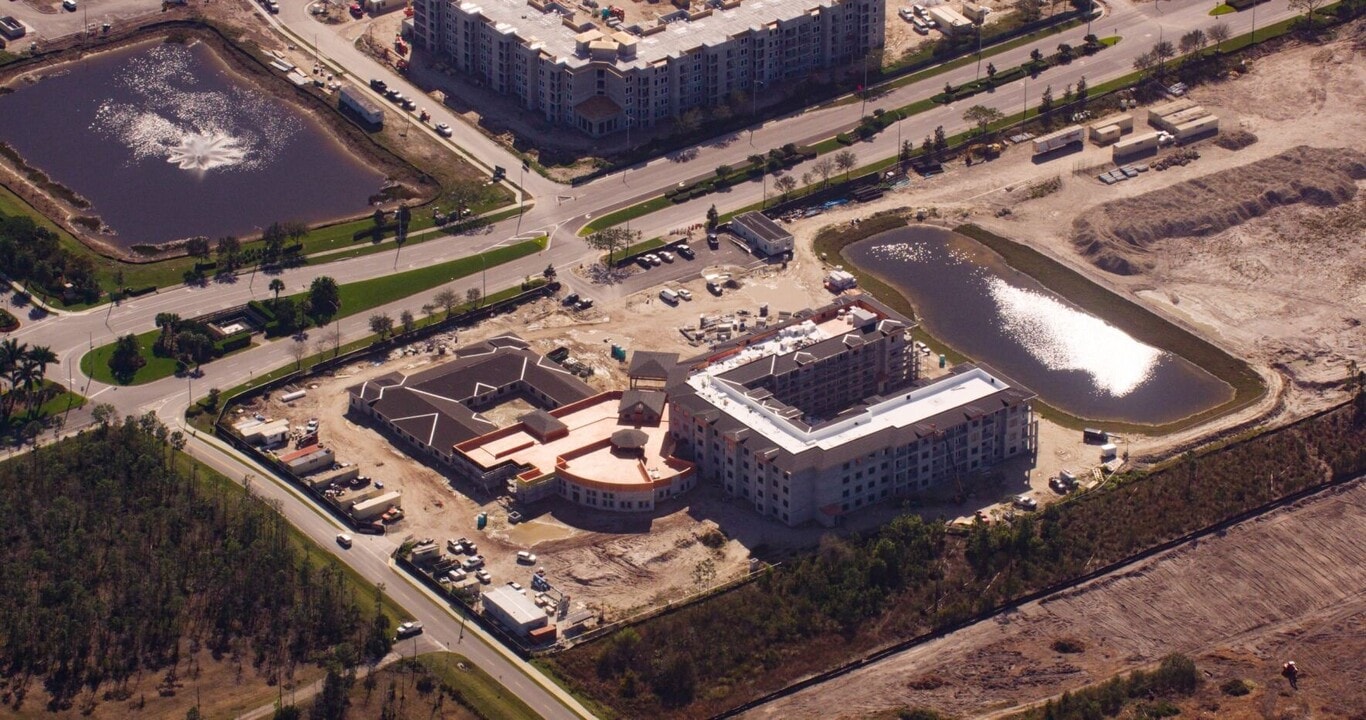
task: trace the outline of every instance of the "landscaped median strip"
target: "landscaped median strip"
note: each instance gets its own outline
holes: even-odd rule
[[[579,234],[584,235],[612,226],[617,218],[633,219],[647,215],[666,205],[670,200],[662,195],[602,216],[582,229]],[[1214,48],[1208,47],[1194,53],[1202,56],[1225,55],[1253,44],[1251,32],[1231,39]],[[1091,87],[1092,97],[1098,97],[1118,89],[1134,85],[1143,74],[1135,71]],[[1257,29],[1258,42],[1265,42],[1286,34],[1294,23],[1303,18],[1295,17]],[[992,130],[1013,126],[1038,115],[1037,108],[1031,108],[1023,112],[1009,115],[989,126]],[[862,176],[872,171],[888,168],[897,162],[899,156],[890,156],[851,171],[851,176]],[[937,106],[931,99],[927,98],[888,113],[900,113],[907,117]],[[834,136],[809,146],[822,155],[843,147]],[[818,187],[814,184],[788,194],[785,198],[799,197],[824,188],[826,183]],[[723,221],[743,212],[760,209],[765,203],[749,205],[722,215]],[[952,145],[972,137],[974,130],[968,130],[948,138]],[[1111,47],[1121,41],[1120,37],[1106,37],[1098,40],[1102,47]],[[1167,61],[1166,66],[1170,68],[1188,56],[1179,56]],[[1335,3],[1320,10],[1325,13],[1336,7]]]
[[[666,193],[602,215],[583,226],[577,233],[583,236],[650,214],[670,205],[675,199]],[[868,138],[885,129],[895,122],[940,106],[933,98],[925,98],[886,112],[877,111],[865,118],[863,123],[878,127]],[[790,146],[796,152],[823,155],[841,150],[858,140],[848,133],[842,132],[808,146]],[[728,186],[748,181],[747,176],[755,162],[734,168],[726,167],[729,172],[722,178]],[[1055,61],[1051,58],[1026,63],[1018,68],[1010,68],[1007,73],[1024,68],[1024,72],[1030,72],[1031,67],[1035,74],[1070,61]],[[890,157],[852,171],[859,174],[892,166],[898,157]],[[1110,47],[1118,43],[1120,37],[1097,39],[1094,52]],[[984,80],[969,84],[979,87],[964,97],[999,86]],[[919,73],[914,77],[922,79],[952,68],[946,65]],[[1012,115],[995,125],[1005,126],[1024,118],[1028,113]],[[689,189],[716,179],[704,178],[690,185]],[[799,196],[815,185],[787,194]],[[957,135],[954,139],[969,137],[971,130]],[[759,208],[753,205],[727,215]],[[768,163],[769,154],[764,154],[763,163]]]
[[[340,312],[328,322],[369,310],[544,250],[549,240],[545,235],[540,237],[492,249],[476,255],[403,272],[339,286]],[[155,339],[159,331],[154,330],[138,335],[139,347],[147,364],[138,370],[129,384],[138,385],[171,376],[177,369],[176,359],[154,356],[151,351],[151,341]],[[82,357],[80,364],[82,372],[93,379],[108,384],[117,384],[108,365],[114,344],[110,343],[94,349]],[[292,295],[297,305],[306,305],[308,292]]]

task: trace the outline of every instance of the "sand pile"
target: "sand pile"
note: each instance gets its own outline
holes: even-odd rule
[[[1356,181],[1366,178],[1366,153],[1354,149],[1299,146],[1270,158],[1233,168],[1135,197],[1116,200],[1086,212],[1074,221],[1072,242],[1083,255],[1100,268],[1121,275],[1137,274],[1152,267],[1141,255],[1156,242],[1167,238],[1208,236],[1265,214],[1274,207],[1302,202],[1322,206],[1334,206],[1352,199],[1357,193]]]

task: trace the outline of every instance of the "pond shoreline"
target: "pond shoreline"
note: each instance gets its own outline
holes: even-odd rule
[[[1041,399],[1035,401],[1041,415],[1064,426],[1076,428],[1092,425],[1101,425],[1116,431],[1159,435],[1177,432],[1248,407],[1263,397],[1268,390],[1261,378],[1243,361],[1233,357],[1204,340],[1056,262],[1016,242],[996,236],[970,225],[951,228],[936,224],[922,225],[965,237],[1001,259],[1003,264],[1036,282],[1066,303],[1125,332],[1137,340],[1176,356],[1213,377],[1232,390],[1232,397],[1207,408],[1160,423],[1135,422],[1119,420],[1098,420],[1064,410]],[[828,252],[833,250],[853,273],[876,281],[868,284],[875,294],[896,293],[891,305],[915,309],[916,303],[897,287],[896,281],[852,260],[845,249],[873,240],[899,228],[918,226],[901,224],[862,237],[837,239],[832,247],[821,248]],[[948,350],[952,360],[970,357],[922,324],[917,331]]]

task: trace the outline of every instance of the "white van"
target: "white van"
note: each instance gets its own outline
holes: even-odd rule
[[[672,305],[679,303],[679,295],[673,290],[667,288],[659,291],[659,296],[663,301]]]

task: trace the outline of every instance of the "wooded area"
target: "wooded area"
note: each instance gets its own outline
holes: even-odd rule
[[[1150,474],[1123,476],[1100,490],[1009,521],[958,528],[910,515],[899,518],[869,537],[826,537],[815,554],[779,567],[749,585],[621,631],[604,640],[576,647],[550,660],[554,669],[593,699],[620,711],[623,717],[699,717],[719,712],[781,687],[802,676],[834,667],[874,650],[1000,607],[1019,597],[1091,572],[1177,537],[1334,478],[1354,477],[1366,469],[1366,402],[1357,402],[1304,422],[1199,457],[1189,453],[1165,469]]]
[[[101,294],[93,262],[87,257],[63,249],[56,234],[37,225],[32,218],[0,215],[0,268],[14,280],[33,283],[50,296],[89,303],[95,302]],[[66,283],[72,284],[68,290]]]
[[[383,655],[390,647],[388,620],[376,609],[375,618],[361,616],[353,587],[338,564],[304,557],[282,516],[260,499],[217,476],[209,478],[179,452],[185,440],[149,415],[101,424],[59,444],[37,448],[0,466],[0,513],[8,520],[0,529],[0,673],[0,701],[14,711],[34,709],[28,695],[49,699],[47,710],[75,708],[87,713],[101,702],[127,700],[133,688],[176,687],[178,674],[196,675],[200,649],[236,666],[238,679],[255,677],[274,684],[289,678],[300,664],[329,662],[329,675],[340,674],[336,659]]]

